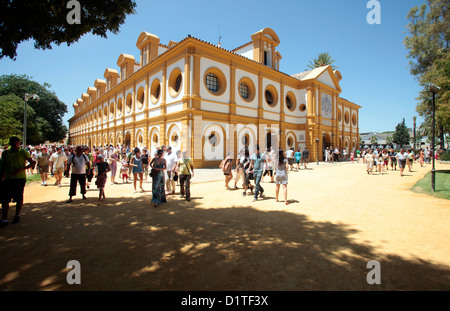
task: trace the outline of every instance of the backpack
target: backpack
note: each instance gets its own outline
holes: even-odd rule
[[[225,159],[220,163],[219,168],[221,168],[223,172],[224,170],[225,172],[225,167],[226,159]]]
[[[228,172],[230,170],[231,162],[230,160],[228,161],[224,164],[223,172]]]
[[[86,163],[90,163],[89,159],[83,152],[82,156],[83,155],[86,161]],[[71,161],[72,165],[76,154],[74,154],[76,153],[72,154],[71,159],[70,157]]]

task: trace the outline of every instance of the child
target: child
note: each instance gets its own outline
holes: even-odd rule
[[[354,153],[352,150],[351,155],[351,161],[353,165],[354,163]]]
[[[104,191],[104,189],[106,182],[107,178],[107,174],[110,170],[109,164],[106,162],[104,162],[104,157],[101,153],[98,157],[98,162],[94,164],[97,170],[97,179],[96,183],[99,190],[99,199],[97,205],[100,205],[103,197],[103,199],[106,199]]]
[[[123,183],[128,183],[128,164],[126,159],[122,159],[121,164],[122,162],[121,171],[122,175]]]

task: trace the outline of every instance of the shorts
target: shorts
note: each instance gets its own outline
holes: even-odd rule
[[[128,179],[128,174],[122,174],[122,179]]]
[[[168,180],[173,181],[174,173],[175,172],[169,171],[165,172],[167,173],[167,178],[166,182]]]
[[[4,192],[2,199],[2,203],[6,203],[15,202],[23,201],[24,188],[26,183],[26,179],[8,179],[1,182],[3,183],[2,187]]]
[[[309,162],[309,158],[302,158],[303,162],[304,163],[308,163]]]
[[[406,160],[399,160],[399,168],[405,168],[406,162]]]
[[[47,165],[45,166],[38,166],[39,175],[40,174],[47,174],[49,171],[49,166]]]
[[[289,165],[293,165],[294,163],[294,159],[292,158],[288,158],[288,161]]]
[[[98,189],[104,188],[107,180],[107,177],[97,177],[96,184]]]
[[[65,168],[63,167],[59,168],[54,168],[53,173],[56,174],[60,173],[64,173]]]

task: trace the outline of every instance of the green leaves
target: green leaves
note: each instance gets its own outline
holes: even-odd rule
[[[393,142],[400,145],[400,146],[407,145],[409,144],[410,138],[409,132],[406,126],[405,119],[403,119],[403,121],[396,126],[395,131],[393,135]]]
[[[426,119],[432,115],[432,95],[428,88],[428,84],[432,83],[439,86],[441,89],[436,97],[436,123],[439,128],[440,139],[443,145],[443,133],[449,133],[450,129],[450,53],[449,49],[450,35],[450,4],[448,0],[427,0],[427,4],[423,4],[420,8],[416,7],[412,8],[407,16],[410,23],[406,26],[410,35],[405,38],[404,43],[409,51],[408,57],[410,61],[411,74],[416,76],[418,81],[423,88],[417,99],[418,103],[416,107],[417,112]]]
[[[27,115],[27,143],[36,144],[44,142],[48,140],[54,142],[64,139],[67,133],[67,127],[62,124],[62,119],[64,115],[68,111],[66,105],[58,99],[54,92],[47,89],[50,85],[45,83],[41,85],[25,75],[4,75],[0,77],[0,96],[1,100],[0,104],[1,114],[0,123],[3,128],[3,122],[8,125],[4,130],[0,138],[8,138],[13,135],[22,136],[23,128],[24,100],[25,93],[32,94],[37,94],[40,98],[39,102],[28,100]],[[19,121],[20,126],[16,125]]]
[[[135,13],[136,2],[129,0],[111,0],[81,1],[81,24],[69,24],[66,18],[71,10],[66,8],[67,1],[54,0],[38,1],[8,0],[10,1],[1,1],[0,20],[0,59],[6,56],[13,59],[17,56],[16,49],[21,42],[33,39],[35,42],[34,46],[38,49],[51,49],[51,43],[58,45],[64,43],[71,44],[78,41],[85,34],[91,32],[102,37],[107,37],[107,32],[118,33],[121,25],[124,23],[127,15]]]
[[[324,66],[331,65],[333,69],[334,70],[338,68],[339,67],[334,66],[333,64],[335,61],[328,52],[324,53],[320,53],[317,59],[313,59],[308,66],[308,68],[313,69],[318,68]]]

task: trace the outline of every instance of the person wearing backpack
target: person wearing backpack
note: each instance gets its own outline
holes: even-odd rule
[[[186,201],[190,201],[191,194],[190,189],[191,180],[194,176],[194,168],[192,159],[190,159],[186,150],[182,152],[182,156],[178,160],[176,169],[179,168],[180,172],[179,171],[180,189],[180,198],[185,197]]]
[[[232,171],[232,166],[233,156],[234,156],[233,152],[229,152],[227,155],[227,157],[221,162],[220,167],[222,170],[225,177],[225,188],[226,186],[227,190],[231,190],[230,186],[229,188],[229,183],[232,179],[233,178]]]
[[[44,186],[47,186],[47,175],[49,171],[49,161],[50,157],[48,153],[46,148],[42,148],[42,149],[41,153],[38,153],[37,158],[38,167],[38,171],[41,176],[42,184],[40,185]]]
[[[70,156],[68,163],[68,167],[72,166],[72,171],[70,184],[69,199],[67,203],[73,202],[72,197],[76,195],[76,188],[78,182],[80,185],[80,191],[82,195],[83,200],[87,199],[86,198],[86,167],[90,170],[90,163],[89,158],[83,153],[83,149],[80,145],[76,149],[76,153]]]

